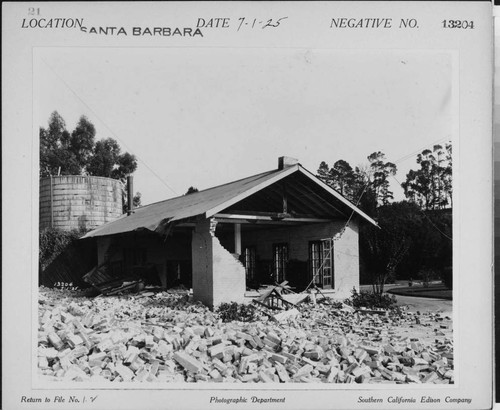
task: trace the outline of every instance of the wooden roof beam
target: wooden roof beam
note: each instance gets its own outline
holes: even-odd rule
[[[222,211],[218,214],[228,214],[247,215],[251,215],[269,217],[275,217],[283,213],[273,212],[252,211],[232,209],[231,211],[227,210]],[[293,212],[293,217],[300,218],[318,218],[318,215],[313,213],[309,214]],[[330,219],[321,217],[319,218],[326,219]]]
[[[347,218],[347,214],[336,207],[329,201],[324,198],[305,185],[299,182],[296,182],[296,186],[297,185],[306,190],[311,195],[319,200],[318,204],[323,204],[327,206],[328,208],[332,208],[341,215]],[[311,200],[313,200],[312,197]]]
[[[318,214],[317,209],[312,206],[304,200],[301,199],[304,197],[310,198],[307,195],[293,187],[293,185],[289,185],[288,190],[292,191],[290,203],[292,204],[296,202],[306,210],[314,214]],[[315,202],[317,205],[325,214],[330,214],[331,210]],[[290,209],[290,204],[289,207]]]
[[[304,176],[318,185],[324,189],[335,197],[341,202],[350,208],[354,212],[361,216],[371,223],[375,226],[379,227],[378,223],[364,212],[360,209],[353,203],[322,181],[312,173],[301,166],[298,171]]]
[[[271,223],[275,224],[286,223],[324,223],[333,221],[333,219],[322,218],[300,217],[288,217],[280,218],[276,216],[253,215],[243,214],[223,213],[219,213],[214,215],[215,219],[220,222],[233,223]]]

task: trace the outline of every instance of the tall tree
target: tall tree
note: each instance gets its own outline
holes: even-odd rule
[[[90,122],[86,116],[81,116],[76,127],[71,134],[69,149],[75,156],[80,167],[80,173],[84,171],[89,160],[92,155],[95,142],[96,131],[94,125]]]
[[[332,179],[332,186],[344,196],[352,200],[354,199],[355,194],[353,185],[356,178],[353,168],[351,167],[349,163],[343,160],[339,160],[334,163],[334,165],[330,172]]]
[[[327,163],[323,161],[322,161],[319,166],[318,170],[317,171],[317,177],[323,181],[325,183],[330,186],[332,186],[332,176],[331,171]]]
[[[452,143],[445,143],[445,161],[444,169],[441,176],[443,185],[442,185],[444,190],[444,194],[446,201],[443,202],[443,206],[447,206],[452,207],[453,203],[453,199],[452,174],[453,174],[452,167],[453,163],[452,162]]]
[[[50,146],[54,147],[58,147],[60,144],[60,140],[64,139],[64,135],[67,134],[66,125],[64,120],[57,111],[53,111],[49,119],[49,124],[47,132],[48,141]]]
[[[354,169],[353,194],[352,202],[369,215],[374,215],[377,207],[377,197],[371,179],[371,175],[368,166],[363,167],[359,166]]]
[[[390,162],[385,162],[385,155],[379,151],[373,153],[368,156],[368,160],[370,164],[372,186],[375,192],[378,205],[388,205],[393,199],[393,192],[389,188],[389,176],[393,176],[397,173],[397,168],[395,164]]]
[[[74,130],[70,133],[66,128],[66,123],[58,112],[54,111],[50,116],[47,129],[40,127],[39,133],[40,137],[40,177],[55,175],[80,175],[84,174],[114,178],[125,182],[126,176],[134,172],[137,168],[137,161],[135,156],[127,152],[122,153],[118,142],[111,138],[105,139],[95,142],[96,132],[95,127],[86,116],[81,116]],[[140,204],[140,193],[137,193],[135,198]]]
[[[108,138],[96,142],[92,155],[87,166],[87,171],[89,175],[99,176],[111,178],[120,154],[120,148],[116,140]]]
[[[40,176],[76,174],[79,174],[79,167],[77,158],[70,149],[71,134],[66,129],[66,125],[64,120],[56,110],[50,116],[47,130],[41,127],[39,131],[40,143]]]
[[[417,157],[416,163],[421,167],[416,170],[411,170],[407,173],[406,180],[402,185],[407,199],[418,204],[422,208],[427,210],[432,209],[441,209],[452,205],[452,148],[451,144],[445,144],[445,147],[438,145],[434,145],[432,150],[428,149],[423,150]]]
[[[345,197],[358,206],[364,211],[370,213],[376,208],[377,203],[374,194],[369,170],[362,167],[357,167],[353,168],[346,160],[337,160],[331,169],[325,161],[321,162],[317,172],[317,176],[328,185],[335,189]]]
[[[96,142],[93,153],[89,160],[86,170],[89,175],[102,176],[121,180],[125,182],[126,176],[134,172],[137,167],[137,162],[134,155],[127,153],[121,154],[121,150],[117,141],[111,138],[107,138]]]
[[[117,165],[114,169],[112,173],[112,177],[124,181],[127,175],[132,174],[136,170],[137,166],[137,161],[135,156],[126,152],[119,155],[117,161],[116,165]]]

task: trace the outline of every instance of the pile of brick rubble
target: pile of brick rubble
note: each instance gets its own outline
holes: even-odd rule
[[[257,382],[272,383],[289,382],[340,383],[453,383],[453,345],[451,339],[450,319],[436,314],[418,314],[405,311],[394,314],[357,311],[345,305],[341,309],[327,304],[301,304],[298,310],[284,312],[279,321],[265,315],[252,322],[222,322],[218,315],[201,304],[189,302],[187,295],[164,292],[90,298],[83,297],[72,291],[41,288],[39,302],[38,361],[39,374],[46,380],[77,381],[152,382]],[[426,330],[434,336],[430,341],[411,336],[418,329]],[[409,329],[410,336],[401,335],[401,328]]]

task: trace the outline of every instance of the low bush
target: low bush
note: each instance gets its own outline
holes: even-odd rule
[[[237,321],[248,322],[252,321],[256,319],[256,314],[254,306],[251,305],[239,304],[235,302],[229,303],[221,303],[216,310],[216,313],[219,315],[223,322]]]
[[[64,231],[54,228],[49,228],[40,231],[39,238],[39,261],[42,272],[59,254],[65,251],[68,247],[82,236],[86,232],[78,229],[68,231]]]
[[[353,288],[351,297],[345,300],[345,303],[355,308],[359,308],[376,309],[380,308],[385,309],[393,309],[397,301],[395,295],[381,294],[377,294],[373,292],[365,291],[357,292],[355,288]]]

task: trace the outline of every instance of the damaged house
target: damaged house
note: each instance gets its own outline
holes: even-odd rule
[[[264,284],[280,283],[286,280],[291,287],[299,291],[312,284],[324,289],[332,289],[333,297],[348,298],[353,287],[359,287],[358,225],[361,219],[376,225],[374,220],[291,158],[280,156],[277,169],[194,193],[140,207],[112,222],[107,223],[86,234],[83,238],[95,238],[97,246],[98,267],[105,266],[108,277],[142,277],[145,281],[166,288],[182,285],[193,289],[193,298],[211,307],[230,301],[242,302],[248,289]]]

